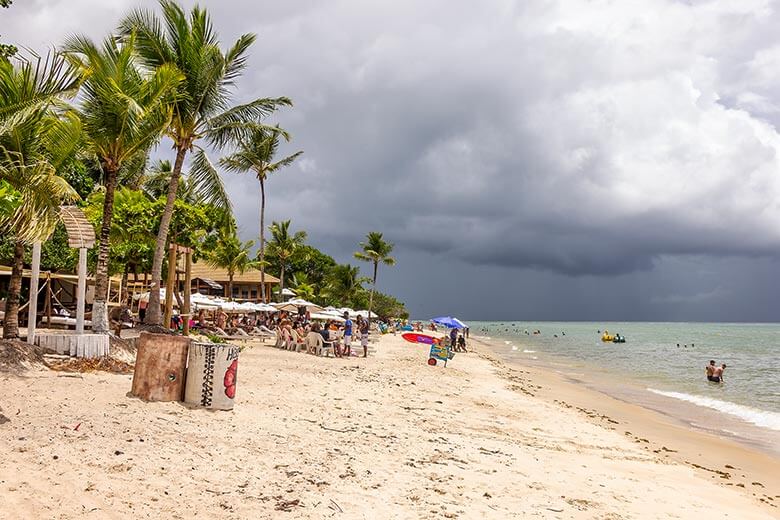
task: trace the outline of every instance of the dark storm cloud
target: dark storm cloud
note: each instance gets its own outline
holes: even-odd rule
[[[226,43],[246,31],[260,35],[236,98],[288,95],[296,105],[274,118],[295,135],[287,150],[305,149],[304,159],[269,182],[268,220],[292,219],[294,229],[306,229],[314,243],[345,262],[368,230],[383,230],[410,264],[395,271],[431,278],[438,262],[477,270],[485,280],[509,268],[533,277],[546,271],[550,285],[584,276],[610,277],[626,286],[631,272],[640,278],[661,272],[677,258],[755,258],[775,255],[780,245],[780,154],[780,96],[780,49],[778,4],[768,0],[736,2],[678,2],[663,0],[637,2],[535,1],[453,2],[445,0],[377,2],[345,1],[268,3],[243,0],[207,3]],[[17,5],[2,15],[5,38],[37,47],[75,31],[102,35],[132,3],[79,0]],[[257,235],[258,188],[253,176],[226,176],[244,237]],[[713,291],[717,284],[657,294],[656,303],[676,304]],[[397,273],[387,279],[398,285]]]

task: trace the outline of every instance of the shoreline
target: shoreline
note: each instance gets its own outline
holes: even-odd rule
[[[692,467],[708,478],[716,479],[723,485],[743,488],[758,498],[773,498],[775,503],[780,492],[780,474],[772,470],[780,464],[780,456],[759,446],[751,444],[748,439],[727,437],[688,423],[673,415],[617,396],[608,390],[596,387],[536,362],[531,365],[523,365],[520,359],[510,360],[501,354],[503,340],[483,338],[475,335],[470,339],[489,351],[488,357],[495,357],[497,361],[517,370],[522,370],[529,379],[539,387],[536,396],[558,405],[577,410],[583,417],[608,429],[623,433],[647,451],[664,456],[678,463]]]
[[[385,335],[372,344],[377,352],[368,358],[322,358],[250,343],[240,356],[235,409],[229,412],[212,412],[175,403],[148,403],[128,396],[132,377],[101,372],[66,374],[37,369],[18,375],[0,372],[0,407],[7,421],[0,424],[0,440],[10,451],[0,470],[1,518],[83,518],[197,517],[272,518],[512,518],[703,518],[718,504],[718,515],[744,519],[775,519],[780,510],[751,487],[739,488],[736,474],[728,480],[674,460],[675,453],[655,452],[622,431],[628,425],[599,398],[597,405],[579,406],[574,388],[539,370],[510,366],[472,337],[476,353],[458,354],[446,367],[428,367],[426,347],[405,343],[399,336]],[[737,461],[742,452],[723,444],[705,444]],[[741,461],[734,464],[748,477],[764,478]],[[616,426],[589,409],[594,408],[620,423]],[[665,445],[684,454],[681,440]],[[629,431],[638,436],[645,432],[631,422]],[[660,434],[647,434],[648,444],[658,442]],[[777,494],[768,478],[763,492]],[[699,443],[701,436],[682,436]]]
[[[471,337],[490,341],[496,354],[507,362],[536,367],[561,374],[567,381],[668,416],[675,421],[696,430],[731,439],[753,449],[757,449],[780,459],[780,410],[776,410],[776,403],[767,404],[766,397],[758,389],[752,389],[757,399],[745,401],[745,383],[740,381],[742,388],[736,390],[737,395],[727,395],[726,391],[733,388],[689,379],[681,381],[670,378],[668,373],[652,378],[621,365],[610,366],[610,359],[585,357],[565,351],[550,351],[554,346],[534,336],[527,337],[517,334],[504,335],[498,330],[489,338],[481,331]],[[579,348],[587,350],[593,345],[582,343]],[[704,360],[706,351],[701,354]]]

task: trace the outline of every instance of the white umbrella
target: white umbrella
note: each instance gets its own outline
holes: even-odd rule
[[[334,321],[342,323],[346,321],[342,317],[329,313],[322,312],[322,313],[311,313],[311,319],[316,320],[330,321]]]
[[[271,305],[266,304],[262,303],[259,303],[255,304],[256,307],[259,312],[269,312],[273,313],[278,312],[278,309],[277,309]]]
[[[214,309],[219,308],[220,304],[217,300],[208,297],[208,296],[198,293],[193,293],[190,298],[191,305],[197,310],[204,309]]]
[[[149,303],[150,294],[148,291],[143,293],[134,294],[133,298],[134,300]],[[166,297],[166,289],[162,288],[160,290],[160,302],[164,304]],[[173,305],[178,308],[178,301],[174,295],[173,301]]]
[[[249,312],[257,312],[257,305],[251,302],[243,302],[238,305],[240,311]]]
[[[368,319],[369,315],[369,311],[367,310],[357,310],[359,311],[355,311],[355,315],[361,316],[364,318]],[[378,315],[372,311],[371,313],[370,311],[371,318],[378,318]]]
[[[319,312],[323,311],[323,308],[315,304],[302,299],[292,299],[286,302],[274,304],[274,307],[279,310],[290,311],[297,311],[299,307],[305,307],[307,311],[312,312]]]
[[[243,311],[240,304],[236,302],[230,301],[224,301],[220,303],[220,308],[225,312],[239,312]]]

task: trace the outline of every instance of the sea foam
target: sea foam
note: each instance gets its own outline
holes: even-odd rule
[[[780,413],[762,410],[729,402],[706,397],[687,394],[679,392],[664,391],[648,388],[647,390],[656,394],[689,402],[696,405],[716,410],[731,415],[758,426],[774,430],[780,430]]]

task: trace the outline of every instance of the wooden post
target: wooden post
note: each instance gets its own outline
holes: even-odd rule
[[[78,277],[77,292],[76,298],[77,300],[76,319],[76,334],[80,335],[84,333],[84,323],[86,292],[87,260],[87,248],[83,247],[79,249]]]
[[[185,269],[184,292],[184,299],[183,303],[182,316],[184,320],[183,327],[183,332],[185,336],[189,336],[189,324],[191,316],[191,263],[192,255],[191,250],[187,249],[185,256]]]
[[[34,345],[35,337],[35,331],[37,320],[37,307],[40,269],[41,247],[41,242],[36,242],[33,244],[32,257],[32,269],[30,282],[30,286],[28,310],[28,318],[27,329],[28,327],[27,340],[28,344]]]
[[[166,288],[165,307],[164,321],[163,325],[167,328],[170,328],[173,308],[173,294],[175,277],[177,253],[176,252],[176,244],[171,244],[169,250],[168,273]]]
[[[46,281],[47,289],[45,295],[45,309],[44,311],[47,317],[47,324],[51,324],[52,310],[52,282],[51,273],[47,271],[47,276]]]

